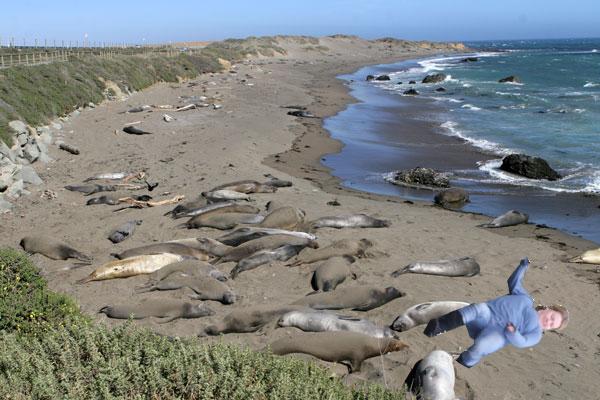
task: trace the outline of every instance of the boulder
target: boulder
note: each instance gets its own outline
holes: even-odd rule
[[[438,73],[434,74],[431,74],[426,76],[422,81],[422,83],[436,83],[444,81],[446,79],[447,75],[442,73]]]
[[[544,159],[523,154],[511,154],[503,158],[500,169],[507,172],[526,177],[530,179],[543,179],[553,181],[561,178],[561,175],[551,168],[548,163]]]
[[[416,81],[412,80],[408,82],[410,83],[408,84],[416,84]]]
[[[469,201],[469,197],[467,192],[463,189],[459,188],[450,188],[438,192],[434,197],[434,203],[443,207],[448,207],[452,208],[461,206],[465,203]]]
[[[0,159],[4,158],[9,160],[12,162],[16,161],[15,160],[15,155],[14,153],[4,142],[0,141]]]
[[[0,213],[6,213],[10,211],[12,209],[13,205],[9,202],[4,199],[3,196],[0,196]]]
[[[409,89],[403,92],[404,95],[418,95],[419,93],[418,91],[412,88],[410,89]]]
[[[397,171],[393,173],[389,181],[394,184],[406,186],[411,186],[442,187],[449,187],[449,180],[446,174],[438,172],[430,168],[417,167],[412,169]]]
[[[392,79],[387,75],[380,75],[375,78],[376,81],[389,81]]]
[[[43,184],[43,182],[34,169],[30,166],[23,166],[20,172],[20,178],[26,183],[37,185]]]
[[[520,77],[512,75],[507,77],[506,77],[499,80],[498,82],[501,83],[521,83]]]
[[[436,88],[435,91],[438,92],[446,92],[446,89],[443,87],[438,87],[440,88]]]
[[[371,81],[375,79],[375,76],[373,75],[367,75],[366,80],[367,81]]]
[[[15,134],[28,134],[29,132],[27,125],[23,122],[19,120],[14,120],[9,122],[9,127],[13,130]]]
[[[29,139],[29,137],[28,133],[20,133],[16,135],[16,142],[17,142],[19,146],[25,146],[27,143]]]
[[[463,59],[462,58],[461,62],[465,63],[472,62],[476,62],[480,60],[476,57],[467,57]]]
[[[24,187],[24,181],[22,180],[16,180],[12,182],[12,183],[8,188],[5,193],[5,194],[8,198],[12,198],[15,199],[22,195],[25,192]]]
[[[23,149],[23,154],[25,159],[26,159],[31,163],[35,162],[39,157],[40,156],[40,152],[36,143],[34,139],[25,145]]]

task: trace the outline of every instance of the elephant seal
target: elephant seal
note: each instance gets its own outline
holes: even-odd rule
[[[79,260],[86,263],[90,263],[93,259],[91,257],[84,254],[65,244],[59,242],[42,236],[26,236],[20,240],[20,245],[26,253],[33,254],[38,253],[55,260],[65,260],[72,258]]]
[[[489,223],[480,225],[480,227],[491,228],[497,228],[516,225],[528,222],[528,215],[515,210],[511,210],[506,213],[496,218]]]
[[[221,189],[221,190],[202,192],[201,195],[206,198],[210,202],[219,202],[233,200],[242,200],[249,201],[250,199],[247,194],[242,193],[231,190]]]
[[[351,214],[353,215],[348,215],[328,217],[323,217],[308,223],[311,228],[321,228],[325,227],[338,228],[371,228],[388,227],[392,224],[390,221],[374,218],[365,214]]]
[[[458,400],[454,393],[455,379],[455,374],[452,356],[446,352],[441,350],[434,350],[421,360],[416,363],[406,379],[405,384],[410,392],[416,395],[418,399],[427,400]]]
[[[140,304],[126,304],[108,305],[101,308],[98,312],[106,314],[109,318],[124,319],[142,319],[151,317],[164,318],[160,323],[166,323],[179,318],[183,318],[190,319],[214,315],[216,313],[204,303],[194,304],[179,301],[151,300],[147,300]]]
[[[109,262],[99,267],[86,277],[77,282],[81,284],[93,281],[104,280],[118,278],[124,278],[144,274],[150,274],[163,267],[172,263],[178,262],[183,260],[184,256],[168,253],[145,255],[132,257],[122,260],[117,260]]]
[[[292,311],[283,315],[278,322],[278,326],[283,327],[295,327],[307,332],[346,331],[360,333],[369,336],[378,338],[395,337],[393,331],[388,327],[381,327],[368,320],[349,316],[344,316],[326,311],[304,310]]]
[[[200,197],[199,199],[181,204],[178,205],[171,210],[162,215],[169,216],[174,219],[184,217],[188,213],[193,210],[200,208],[207,205],[207,201],[204,197]]]
[[[286,261],[300,252],[305,246],[303,245],[285,245],[274,249],[268,249],[259,251],[239,261],[230,273],[231,278],[234,279],[242,272],[254,269],[264,264],[274,261]]]
[[[569,260],[569,262],[578,263],[600,264],[600,248],[592,250],[589,250],[580,255]]]
[[[137,288],[135,293],[141,293],[153,291],[174,290],[186,287],[194,291],[196,293],[190,297],[197,300],[211,300],[218,301],[224,304],[233,304],[236,300],[236,296],[234,292],[223,283],[215,279],[208,277],[189,276],[189,275],[176,272],[169,275],[163,279],[153,284],[143,287]]]
[[[305,221],[305,212],[297,208],[288,206],[286,207],[281,207],[274,210],[267,214],[262,222],[257,226],[264,228],[272,228],[293,230],[296,227]]]
[[[277,187],[272,185],[260,183],[256,181],[250,180],[245,180],[243,181],[238,181],[224,184],[216,187],[210,190],[211,191],[221,190],[225,189],[247,194],[256,193],[273,193],[277,191]]]
[[[134,126],[127,126],[123,128],[123,131],[126,133],[136,135],[141,135],[154,134],[151,132],[145,131]]]
[[[294,353],[310,354],[322,360],[326,361],[342,363],[348,367],[350,373],[360,371],[363,360],[373,357],[401,350],[408,347],[408,345],[394,338],[376,338],[353,332],[339,332],[304,333],[280,339],[267,346],[274,354],[279,355]]]
[[[149,280],[147,284],[137,287],[141,288],[149,286],[165,278],[174,273],[184,274],[192,277],[197,276],[203,277],[207,276],[220,281],[226,281],[227,277],[220,271],[210,264],[205,262],[194,259],[189,259],[169,264],[148,275]]]
[[[320,310],[325,309],[335,310],[340,309],[351,309],[355,311],[367,311],[383,305],[397,298],[405,296],[406,294],[393,287],[389,287],[382,289],[371,286],[360,286],[358,287],[347,287],[334,291],[321,293],[311,294],[292,303],[294,305],[301,305]]]
[[[226,202],[214,203],[205,206],[190,210],[185,214],[181,216],[188,217],[193,217],[201,215],[205,216],[226,213],[242,213],[257,214],[261,211],[257,207],[247,204],[241,204],[230,201]]]
[[[317,242],[304,238],[287,235],[271,235],[249,241],[236,247],[233,247],[219,259],[216,263],[235,261],[239,261],[261,250],[278,248],[285,245],[303,246],[306,247],[318,248]]]
[[[463,189],[459,188],[450,188],[441,191],[435,194],[434,199],[434,203],[441,206],[445,208],[455,208],[460,207],[470,200],[467,192]]]
[[[302,308],[298,306],[283,305],[269,306],[260,305],[262,306],[253,306],[234,310],[224,317],[222,321],[214,325],[210,325],[200,332],[198,336],[215,335],[230,333],[244,333],[255,332],[267,324],[284,314]]]
[[[119,197],[115,196],[107,196],[103,195],[105,196],[101,196],[89,199],[86,203],[86,205],[97,205],[101,204],[112,205],[117,205],[121,202],[119,202]]]
[[[129,237],[133,235],[136,227],[142,224],[142,220],[133,220],[127,222],[114,230],[109,234],[108,239],[113,243],[119,243],[123,241]]]
[[[157,243],[126,250],[120,253],[113,253],[112,255],[116,258],[121,260],[132,257],[144,255],[148,255],[165,253],[176,254],[176,255],[192,257],[202,261],[206,261],[210,258],[209,255],[202,251],[179,243],[170,243],[167,242],[163,243]]]
[[[316,291],[321,291],[325,292],[333,290],[349,276],[353,276],[356,280],[356,276],[350,269],[350,265],[356,260],[351,256],[345,256],[343,257],[332,257],[320,264],[315,270],[311,279],[311,286]]]
[[[477,275],[480,271],[480,267],[476,260],[470,257],[465,257],[454,260],[442,260],[431,262],[418,262],[410,264],[396,271],[391,274],[392,277],[397,277],[405,273],[415,273],[455,277],[465,276],[470,277]]]
[[[118,186],[112,185],[90,184],[85,185],[68,185],[64,188],[70,191],[82,192],[85,195],[90,195],[95,193],[111,191],[116,191]]]
[[[314,235],[309,233],[297,231],[293,231],[280,229],[253,227],[241,227],[232,232],[217,238],[218,241],[229,246],[237,246],[248,241],[256,239],[264,236],[282,234],[300,237],[315,241],[318,238]]]
[[[240,224],[254,224],[259,223],[264,220],[264,216],[258,214],[242,213],[232,212],[230,213],[221,213],[215,214],[211,213],[199,215],[192,218],[182,225],[180,226],[190,229],[195,229],[203,227],[208,227],[223,230],[231,229]]]
[[[452,311],[468,306],[470,303],[451,301],[435,301],[431,302],[421,303],[411,307],[393,321],[391,329],[401,332],[406,331],[420,325],[428,323],[431,320],[442,316]]]
[[[369,248],[373,246],[373,242],[364,238],[359,240],[351,239],[345,239],[337,241],[328,246],[314,250],[304,250],[287,265],[292,266],[324,260],[334,257],[351,256],[361,257],[365,255],[365,251]]]

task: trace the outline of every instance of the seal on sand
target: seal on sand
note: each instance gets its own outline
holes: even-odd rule
[[[446,352],[441,350],[434,350],[421,360],[416,363],[406,379],[405,384],[412,393],[419,396],[418,398],[425,400],[458,400],[454,393],[455,379],[455,374],[452,356]]]
[[[326,361],[344,363],[349,369],[350,373],[360,371],[363,360],[373,357],[401,350],[408,347],[408,345],[394,338],[376,338],[353,332],[322,332],[320,333],[304,333],[280,339],[274,342],[268,347],[274,354],[281,355],[293,353],[302,353],[309,354]]]
[[[189,259],[169,264],[148,275],[148,283],[137,288],[147,287],[165,278],[174,273],[178,272],[178,273],[190,276],[197,276],[202,277],[207,276],[220,281],[226,281],[227,277],[212,265],[208,263],[194,259]]]
[[[256,193],[273,193],[277,191],[277,187],[269,184],[268,182],[264,184],[256,181],[250,180],[244,180],[223,184],[211,189],[211,191],[221,190],[225,189],[247,194]]]
[[[130,304],[108,305],[100,309],[98,313],[105,313],[109,318],[124,319],[141,319],[150,317],[165,318],[159,323],[166,323],[179,318],[198,318],[213,315],[216,313],[204,303],[194,304],[184,302],[164,301],[166,300],[155,301],[146,300],[141,304],[134,305]]]
[[[254,224],[259,223],[264,220],[264,216],[257,214],[232,212],[230,213],[216,213],[218,214],[211,213],[203,214],[193,217],[181,226],[187,227],[189,229],[195,229],[203,227],[208,227],[223,230],[231,229],[240,224]]]
[[[122,260],[117,260],[109,262],[97,268],[89,276],[78,281],[81,284],[94,281],[118,278],[123,278],[143,274],[149,274],[169,264],[184,260],[184,256],[168,253],[161,253],[163,254],[144,255],[132,257]]]
[[[254,269],[264,264],[274,261],[286,261],[300,252],[305,246],[303,245],[285,245],[274,249],[268,249],[259,251],[239,261],[230,273],[231,278],[234,279],[242,272]]]
[[[343,257],[333,257],[320,264],[314,271],[311,281],[312,288],[316,291],[321,291],[325,292],[333,290],[349,276],[353,276],[356,280],[356,276],[350,269],[350,265],[356,260],[351,256],[345,256]]]
[[[455,208],[460,207],[470,200],[467,192],[460,188],[450,188],[441,191],[435,194],[434,199],[434,203],[441,206],[445,208]]]
[[[298,306],[283,305],[269,306],[260,305],[243,308],[235,310],[225,316],[221,322],[217,324],[208,326],[198,334],[200,336],[226,334],[227,333],[242,333],[255,332],[267,324],[288,312],[302,308]]]
[[[396,271],[391,274],[392,277],[397,277],[402,274],[407,273],[415,273],[455,277],[465,276],[471,277],[480,273],[480,267],[476,260],[470,257],[465,257],[454,260],[442,260],[431,262],[418,262],[410,264]]]
[[[369,248],[373,246],[373,242],[364,238],[359,240],[351,239],[345,239],[337,241],[328,246],[314,250],[303,250],[298,256],[293,258],[287,265],[292,266],[324,260],[334,257],[351,256],[361,257],[365,255],[365,251]]]
[[[304,211],[294,207],[280,207],[270,212],[259,225],[259,227],[266,228],[270,228],[287,229],[292,230],[305,221],[305,213]]]
[[[279,320],[277,324],[281,327],[295,327],[307,332],[344,331],[354,332],[377,338],[394,337],[394,333],[389,327],[379,326],[369,320],[348,316],[344,316],[326,311],[306,310],[290,311],[289,313],[284,314]]]
[[[528,215],[515,210],[511,210],[506,213],[496,218],[489,223],[480,225],[480,227],[491,228],[497,228],[516,225],[528,222]]]
[[[256,239],[264,236],[282,234],[306,238],[311,240],[315,240],[318,238],[314,235],[309,233],[297,231],[293,231],[281,229],[250,227],[241,227],[232,232],[217,238],[218,241],[229,246],[237,246],[248,241]]]
[[[391,225],[390,221],[378,219],[364,214],[351,214],[353,215],[348,215],[328,217],[323,217],[308,223],[311,228],[321,228],[325,227],[338,228],[372,228],[387,227]]]
[[[188,275],[175,272],[163,279],[151,285],[141,288],[136,289],[136,293],[141,293],[159,290],[174,290],[186,287],[194,291],[195,295],[189,296],[193,299],[200,300],[211,300],[218,301],[224,304],[233,304],[236,300],[236,296],[234,292],[223,283],[215,279],[208,277],[192,277]]]
[[[210,258],[209,255],[202,251],[195,248],[178,243],[157,243],[126,250],[120,253],[113,253],[112,255],[116,258],[121,260],[135,256],[168,253],[184,256],[193,257],[202,261],[206,261]]]
[[[142,220],[133,220],[125,223],[114,230],[109,234],[108,239],[113,243],[119,243],[123,241],[129,237],[133,235],[136,227],[137,226],[142,224]]]
[[[217,261],[220,263],[234,261],[239,261],[261,250],[278,248],[285,245],[303,246],[307,247],[317,248],[318,246],[317,242],[305,238],[287,235],[272,235],[253,240],[232,248]]]
[[[391,329],[401,332],[406,331],[420,325],[428,323],[432,319],[438,318],[452,311],[468,306],[470,303],[451,301],[436,301],[432,302],[422,303],[411,307],[395,319],[391,326]]]
[[[201,215],[207,216],[208,215],[214,215],[222,213],[242,213],[257,214],[261,211],[257,207],[247,204],[242,204],[236,203],[232,201],[215,203],[214,203],[197,208],[189,210],[186,214],[180,215],[186,217],[193,217]]]
[[[38,253],[55,260],[65,260],[72,258],[79,260],[86,263],[91,263],[92,258],[82,253],[67,245],[46,237],[38,236],[27,236],[21,239],[20,244],[24,251],[30,254]]]
[[[306,306],[315,309],[329,309],[333,310],[340,309],[351,309],[355,311],[367,311],[376,308],[406,294],[393,287],[389,287],[382,289],[370,286],[361,286],[357,287],[346,287],[333,291],[321,293],[311,294],[291,304]]]
[[[197,209],[207,205],[207,201],[203,196],[201,198],[178,205],[171,210],[162,215],[169,216],[172,218],[177,218],[184,217],[189,211]]]
[[[569,260],[569,262],[578,263],[600,264],[600,248],[592,250],[589,250],[580,255]]]
[[[242,200],[251,201],[247,194],[242,193],[231,190],[222,189],[210,192],[202,192],[201,195],[206,198],[210,202],[219,202],[231,200]]]

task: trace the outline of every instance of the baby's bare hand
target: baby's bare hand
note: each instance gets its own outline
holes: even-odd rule
[[[506,330],[511,333],[514,333],[516,329],[515,330],[515,326],[511,323],[508,323],[506,327]]]

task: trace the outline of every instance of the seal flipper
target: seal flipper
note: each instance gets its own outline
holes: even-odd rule
[[[391,273],[391,277],[397,277],[405,273],[411,272],[410,271],[410,267],[411,269],[412,264],[410,264],[398,270]]]
[[[179,316],[169,316],[167,317],[157,317],[158,320],[157,323],[162,324],[168,323],[181,317]]]
[[[318,285],[317,284],[316,273],[313,273],[313,275],[311,279],[311,286],[315,292],[312,292],[314,293],[318,291],[319,291]],[[312,293],[308,293],[311,294],[313,294]]]
[[[90,264],[91,264],[93,260],[92,257],[86,255],[74,249],[67,246],[66,245],[65,250],[67,250],[68,258],[74,258],[85,263]]]

